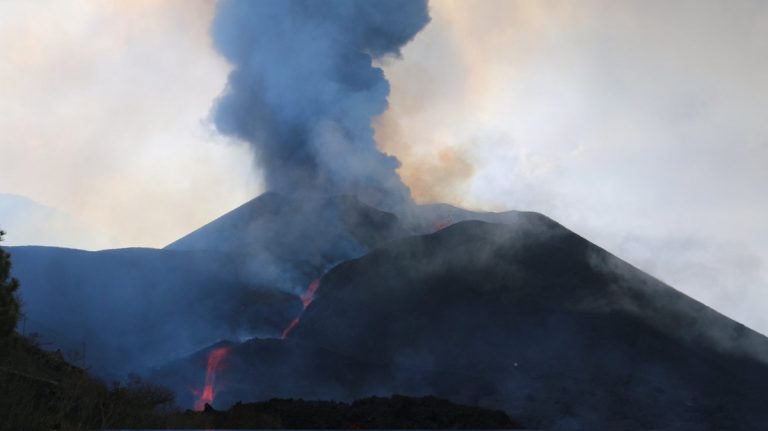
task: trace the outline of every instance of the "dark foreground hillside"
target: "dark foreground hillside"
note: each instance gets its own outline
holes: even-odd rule
[[[0,355],[0,430],[4,431],[61,429],[70,430],[116,428],[155,428],[164,424],[166,414],[174,410],[173,395],[169,390],[141,381],[134,376],[123,383],[106,383],[92,376],[85,370],[67,361],[59,351],[50,352],[42,349],[32,340],[14,335],[4,346],[4,350]]]
[[[174,427],[185,427],[227,429],[516,429],[520,426],[501,411],[458,405],[445,400],[432,397],[413,398],[395,395],[391,397],[372,397],[355,401],[350,404],[330,401],[310,401],[290,399],[276,399],[254,403],[237,403],[225,411],[217,411],[209,406],[202,412],[189,411],[169,417],[169,423]]]
[[[512,429],[520,427],[503,412],[461,405],[433,397],[413,398],[398,396],[387,398],[374,397],[355,401],[350,404],[331,401],[311,401],[288,399],[276,399],[255,403],[237,403],[226,411],[217,411],[207,405],[202,412],[182,411],[174,405],[172,394],[167,390],[133,378],[126,384],[116,383],[108,385],[90,376],[86,371],[67,362],[56,352],[46,352],[26,339],[18,337],[0,359],[0,430],[40,430],[59,429],[78,430],[116,428],[189,429],[446,429]]]

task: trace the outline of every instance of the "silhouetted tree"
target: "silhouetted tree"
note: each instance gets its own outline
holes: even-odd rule
[[[18,281],[10,276],[11,264],[10,255],[0,247],[0,344],[4,344],[14,332],[19,316],[19,303],[15,294],[19,286]],[[6,232],[0,231],[0,242]]]

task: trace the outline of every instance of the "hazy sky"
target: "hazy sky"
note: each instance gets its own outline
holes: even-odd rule
[[[381,147],[402,160],[401,175],[418,199],[444,201],[477,209],[520,209],[541,211],[630,262],[734,318],[768,334],[768,163],[768,7],[765,1],[431,1],[432,23],[403,51],[403,59],[383,62],[391,86],[390,109],[375,125]],[[212,49],[207,29],[215,6],[209,1],[9,1],[0,4],[0,192],[24,196],[55,210],[80,230],[23,228],[23,238],[9,233],[9,243],[52,243],[89,248],[164,245],[263,191],[260,173],[246,147],[217,136],[208,119],[209,108],[225,84],[228,66]],[[0,207],[10,218],[14,203]]]
[[[162,246],[259,193],[258,177],[245,146],[230,145],[214,133],[206,119],[208,109],[225,84],[228,66],[213,50],[207,31],[214,5],[207,1],[95,1],[91,0],[25,1],[0,1],[0,147],[0,192],[22,195],[59,210],[94,230],[99,239],[83,244],[76,237],[63,244],[96,248],[137,245]],[[25,242],[23,238],[16,238],[8,227],[8,243]]]

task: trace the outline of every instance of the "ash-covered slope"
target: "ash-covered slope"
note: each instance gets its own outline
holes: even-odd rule
[[[308,282],[320,275],[332,265],[344,260],[360,256],[373,246],[411,233],[402,227],[395,215],[373,208],[350,196],[338,196],[304,195],[290,196],[267,192],[167,246],[171,250],[213,250],[249,256],[250,268],[247,272],[256,273],[261,278],[271,278],[286,290],[294,290],[305,287]]]
[[[767,339],[648,276],[543,216],[527,213],[508,225],[462,222],[433,234],[399,239],[362,257],[340,264],[324,276],[316,298],[288,340],[253,340],[233,348],[221,375],[222,385],[216,402],[252,401],[278,396],[347,400],[368,395],[433,395],[468,404],[504,409],[530,427],[600,429],[756,429],[768,419],[762,403],[768,393],[768,369],[764,361],[768,347]],[[175,369],[157,375],[181,382],[200,377],[203,368]]]
[[[255,247],[274,247],[274,253],[294,252],[286,243],[306,246],[300,253],[309,254],[319,248],[338,248],[346,243],[354,241],[369,247],[392,237],[402,236],[403,231],[394,215],[369,206],[350,196],[303,195],[289,196],[273,192],[266,192],[165,247],[166,249],[195,250],[246,251]]]
[[[499,223],[515,224],[530,213],[514,211],[499,213],[472,212],[445,204],[404,205],[395,213],[383,211],[368,205],[352,196],[341,195],[337,196],[306,194],[289,195],[267,192],[166,246],[167,250],[198,250],[215,251],[247,256],[247,264],[238,270],[247,275],[270,280],[272,284],[288,291],[300,292],[311,281],[339,262],[358,257],[375,247],[396,239],[417,234],[430,233],[462,220],[480,220]]]

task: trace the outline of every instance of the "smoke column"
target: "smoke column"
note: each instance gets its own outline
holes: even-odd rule
[[[226,0],[219,3],[211,29],[215,47],[233,66],[226,88],[215,104],[212,114],[216,127],[221,133],[239,138],[251,144],[265,173],[266,184],[270,190],[285,193],[354,194],[370,204],[388,207],[410,200],[410,192],[395,172],[400,162],[379,151],[374,140],[371,119],[386,110],[389,85],[381,69],[373,65],[373,60],[386,56],[399,56],[401,47],[413,38],[430,20],[426,0],[357,1],[353,0],[301,0],[273,1]]]

